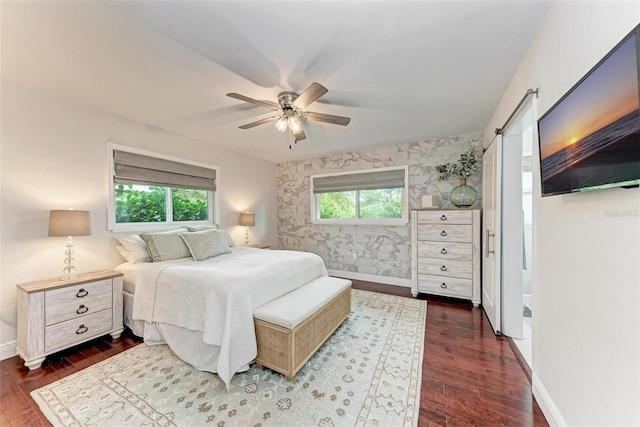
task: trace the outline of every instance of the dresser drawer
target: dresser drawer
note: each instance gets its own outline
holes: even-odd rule
[[[466,279],[443,277],[419,274],[418,277],[418,291],[424,293],[437,294],[447,296],[465,298],[472,298],[472,282],[470,279]]]
[[[472,260],[472,243],[444,242],[418,241],[417,253],[419,258],[433,258],[459,260]]]
[[[47,306],[45,310],[46,314],[46,325],[52,325],[60,322],[77,318],[95,313],[106,309],[110,309],[112,305],[112,296],[110,293],[107,295],[95,296],[88,300],[75,301],[67,304],[51,307]]]
[[[442,225],[422,224],[418,226],[418,240],[426,240],[440,242],[467,242],[471,243],[473,241],[472,230],[472,225]]]
[[[91,338],[103,335],[111,331],[112,327],[112,310],[106,310],[76,319],[45,327],[45,351],[50,352],[57,349],[65,348],[84,341]]]
[[[468,279],[472,279],[472,263],[468,261],[450,260],[427,258],[418,258],[418,267],[417,272],[420,274],[425,274],[449,277],[454,277]]]
[[[472,225],[472,211],[452,211],[418,211],[418,215],[417,222],[420,224],[459,224]]]
[[[112,280],[102,280],[91,283],[88,283],[51,290],[45,292],[45,325],[51,325],[63,321],[72,319],[82,315],[94,313],[111,307],[112,303]]]

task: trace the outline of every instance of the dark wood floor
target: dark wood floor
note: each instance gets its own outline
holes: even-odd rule
[[[549,426],[533,397],[530,384],[506,339],[495,336],[481,310],[470,305],[430,299],[428,304],[419,427],[449,426]],[[0,426],[50,426],[31,398],[29,392],[130,348],[140,343],[139,339],[125,332],[119,339],[113,340],[107,336],[48,357],[40,370],[28,371],[17,356],[0,362]],[[354,288],[410,297],[410,289],[353,280]]]

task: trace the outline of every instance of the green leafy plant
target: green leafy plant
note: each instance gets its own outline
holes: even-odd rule
[[[477,171],[477,165],[478,161],[475,155],[474,147],[471,147],[460,155],[459,160],[455,163],[449,163],[435,166],[440,175],[438,179],[443,180],[452,177],[462,180],[468,179],[473,173]]]
[[[116,223],[145,222],[161,222],[166,221],[165,206],[165,191],[163,187],[149,186],[146,191],[137,189],[132,185],[117,184],[115,190],[116,216]]]
[[[167,220],[166,203],[166,187],[123,184],[117,184],[115,188],[116,223],[136,223],[163,222]],[[207,190],[172,188],[171,192],[173,212],[173,221],[200,221],[208,219]]]

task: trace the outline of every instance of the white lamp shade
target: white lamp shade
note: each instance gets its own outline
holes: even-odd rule
[[[240,213],[239,224],[239,225],[244,226],[255,226],[255,214],[251,212],[242,212],[244,213]]]
[[[50,210],[48,236],[82,236],[91,234],[91,227],[90,212],[88,211],[76,210]]]

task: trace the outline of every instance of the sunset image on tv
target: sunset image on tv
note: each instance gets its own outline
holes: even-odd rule
[[[640,103],[638,91],[638,73],[635,34],[625,41],[589,75],[549,112],[539,120],[540,151],[543,194],[554,194],[613,183],[638,180],[640,176]]]

